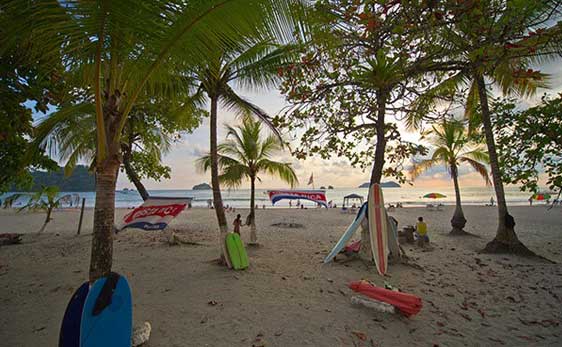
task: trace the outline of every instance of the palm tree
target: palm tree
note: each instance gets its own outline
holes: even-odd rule
[[[169,177],[169,168],[161,164],[162,155],[169,151],[174,140],[183,132],[189,132],[198,126],[202,117],[202,112],[196,104],[183,102],[179,104],[167,99],[158,100],[140,102],[133,110],[126,123],[121,140],[122,167],[128,178],[135,186],[144,201],[149,198],[149,194],[141,180],[144,177],[159,180],[163,177]],[[64,164],[65,174],[70,175],[77,163],[84,162],[89,163],[91,167],[95,167],[96,139],[96,128],[95,107],[92,102],[79,104],[66,104],[56,111],[41,119],[34,129],[34,139],[31,147],[31,151],[47,152],[51,157]]]
[[[225,0],[191,1],[173,1],[153,0],[140,2],[132,0],[110,1],[26,1],[12,0],[2,5],[2,11],[7,14],[6,35],[0,39],[0,47],[14,47],[16,38],[27,43],[26,57],[30,62],[39,61],[52,66],[54,71],[62,65],[72,93],[85,92],[93,97],[96,117],[96,150],[95,154],[96,196],[90,268],[90,282],[109,274],[112,266],[113,241],[112,236],[115,214],[115,187],[121,160],[121,137],[131,112],[139,97],[147,92],[153,95],[173,94],[175,88],[188,89],[193,86],[185,75],[179,75],[175,72],[188,70],[207,59],[210,48],[223,47],[246,38],[270,32],[280,35],[290,36],[293,30],[294,0],[229,1]]]
[[[508,212],[490,115],[489,102],[489,82],[496,85],[502,93],[526,97],[534,95],[539,87],[544,87],[545,75],[528,68],[532,64],[556,56],[560,50],[562,31],[562,23],[554,24],[551,16],[558,16],[560,4],[549,1],[536,1],[528,2],[479,2],[473,6],[463,8],[452,22],[441,31],[441,42],[435,42],[440,47],[446,48],[447,53],[443,55],[445,70],[450,74],[440,84],[426,92],[417,101],[417,112],[409,112],[409,126],[418,127],[424,117],[438,101],[451,96],[456,96],[456,92],[468,87],[465,109],[465,115],[470,121],[471,126],[477,125],[482,127],[489,156],[492,180],[495,190],[498,209],[498,226],[495,238],[484,249],[489,252],[510,252],[528,255],[535,255],[519,241],[514,229],[515,223],[513,218]],[[548,22],[555,25],[545,29]]]
[[[453,181],[455,190],[456,202],[456,208],[451,223],[452,227],[451,234],[465,234],[463,229],[466,224],[466,219],[462,210],[460,190],[458,179],[458,167],[463,164],[469,164],[477,172],[481,175],[487,185],[491,184],[489,177],[488,171],[485,165],[489,160],[489,158],[481,143],[476,142],[469,134],[468,130],[463,122],[453,119],[449,120],[445,119],[437,125],[433,126],[422,134],[422,139],[427,138],[430,144],[435,147],[431,158],[422,160],[415,163],[410,172],[412,179],[414,179],[422,173],[432,167],[438,165],[444,165],[447,169]]]
[[[256,105],[238,95],[230,84],[234,83],[243,88],[250,89],[263,89],[271,86],[278,81],[277,68],[285,62],[288,56],[288,47],[280,47],[272,43],[271,39],[258,37],[257,39],[249,39],[224,49],[218,48],[209,55],[201,66],[194,71],[194,77],[199,83],[199,92],[203,93],[208,97],[210,104],[210,160],[209,165],[211,172],[211,184],[213,192],[213,202],[219,226],[220,259],[225,260],[224,238],[228,231],[228,227],[221,196],[219,175],[219,160],[217,142],[217,129],[218,107],[219,101],[228,108],[236,110],[240,113],[250,113],[256,116],[273,130],[275,135],[279,136],[266,113]]]
[[[54,209],[60,207],[61,203],[67,199],[68,195],[58,197],[59,189],[55,186],[42,186],[40,191],[30,194],[13,194],[6,199],[4,203],[4,207],[10,206],[17,200],[24,197],[29,197],[28,201],[23,206],[18,209],[18,213],[24,210],[44,210],[46,213],[46,217],[44,222],[38,233],[40,233],[44,231],[48,223],[52,220],[51,216]]]
[[[247,115],[243,120],[242,125],[235,127],[227,126],[227,138],[231,138],[217,146],[218,164],[221,172],[218,177],[220,182],[225,184],[229,187],[239,187],[244,179],[248,179],[250,183],[251,194],[250,205],[250,214],[247,220],[251,227],[250,244],[257,244],[257,239],[255,221],[255,182],[260,180],[259,174],[263,172],[279,177],[293,187],[299,182],[290,163],[278,162],[270,159],[272,154],[283,149],[283,142],[275,135],[271,135],[263,140],[259,137],[262,131],[261,124]],[[197,165],[206,172],[211,166],[212,156],[209,154],[198,159]]]

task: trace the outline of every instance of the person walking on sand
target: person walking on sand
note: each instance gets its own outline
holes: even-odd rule
[[[425,245],[425,243],[429,242],[429,238],[427,235],[427,225],[424,221],[422,216],[418,217],[418,221],[416,224],[416,231],[418,238],[418,245],[423,248]]]
[[[233,223],[234,229],[233,231],[239,235],[240,235],[240,228],[242,224],[241,217],[241,216],[239,213]]]

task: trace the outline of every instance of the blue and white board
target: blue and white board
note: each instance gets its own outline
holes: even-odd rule
[[[85,282],[76,290],[68,304],[65,312],[61,326],[59,338],[59,347],[80,347],[80,328],[83,309],[89,290],[89,283]]]
[[[361,224],[361,223],[365,216],[367,209],[367,204],[363,204],[359,210],[357,215],[352,224],[350,225],[331,251],[324,260],[324,263],[327,263],[333,260],[333,259],[345,246],[351,238]]]
[[[80,347],[130,347],[132,342],[132,299],[129,285],[125,277],[120,275],[110,297],[110,303],[98,314],[94,316],[94,308],[108,277],[101,278],[96,281],[90,290],[85,303],[81,323]]]

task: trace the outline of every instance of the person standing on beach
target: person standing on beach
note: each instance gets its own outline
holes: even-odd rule
[[[531,196],[528,200],[530,205],[531,207],[532,205],[532,200],[533,200]]]
[[[239,213],[233,223],[234,229],[233,231],[239,235],[240,235],[240,228],[242,224],[241,217],[241,216]]]
[[[491,196],[490,201],[491,206],[495,206],[494,205],[495,202],[493,196],[492,198]]]
[[[426,242],[429,242],[429,238],[427,235],[427,225],[424,221],[422,216],[418,217],[418,221],[416,224],[416,232],[418,236],[418,245],[423,248],[424,247]]]

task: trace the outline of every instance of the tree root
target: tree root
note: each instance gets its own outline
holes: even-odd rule
[[[539,255],[532,251],[528,248],[522,243],[518,240],[513,241],[508,243],[500,241],[495,238],[489,242],[481,252],[483,253],[496,254],[512,254],[532,258],[536,258],[547,262],[553,264],[557,263],[543,256]]]
[[[467,236],[480,238],[480,236],[467,232],[462,229],[457,229],[453,228],[448,234],[450,236]]]

